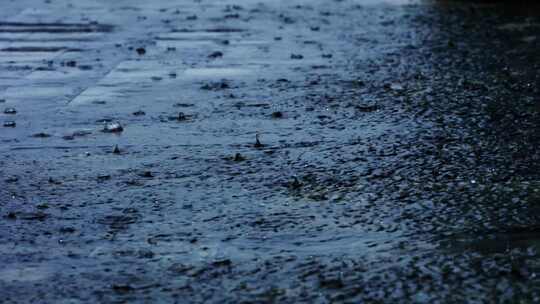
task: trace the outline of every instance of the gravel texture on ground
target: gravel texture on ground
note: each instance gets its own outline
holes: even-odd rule
[[[20,0],[3,3],[0,19],[0,303],[376,303],[534,303],[540,301],[540,180],[539,17],[515,13],[503,6],[483,4],[356,0],[222,1],[128,1]]]

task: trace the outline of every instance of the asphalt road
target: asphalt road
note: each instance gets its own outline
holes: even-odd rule
[[[0,22],[0,303],[433,303],[532,303],[540,301],[539,261],[540,203],[538,66],[538,17],[511,14],[501,6],[402,1],[345,0],[235,1],[127,1],[21,0],[2,3]]]

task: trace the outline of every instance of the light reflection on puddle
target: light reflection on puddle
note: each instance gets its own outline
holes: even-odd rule
[[[160,35],[156,40],[166,41],[185,40],[198,40],[212,38],[218,38],[226,35],[230,33],[208,32],[175,32],[173,33],[168,33]]]
[[[17,281],[20,282],[30,282],[42,280],[46,279],[50,274],[48,270],[43,268],[37,267],[27,267],[25,268],[10,268],[4,269],[0,271],[0,281],[9,282]]]
[[[21,99],[28,98],[40,99],[63,96],[66,97],[74,94],[75,89],[59,85],[54,86],[30,86],[22,90],[18,87],[11,87],[6,90],[2,98],[10,99],[11,98],[23,98]]]
[[[426,1],[418,0],[355,0],[354,2],[361,5],[376,5],[380,4],[393,5],[403,5],[416,4],[421,3]]]
[[[160,40],[162,41],[157,41],[157,46],[160,48],[165,49],[173,47],[174,48],[178,49],[193,48],[197,49],[206,46],[210,46],[215,44],[217,43],[213,40]]]
[[[184,73],[185,76],[195,78],[219,78],[237,76],[241,76],[251,74],[252,71],[248,69],[238,68],[195,68],[191,69],[187,69]]]

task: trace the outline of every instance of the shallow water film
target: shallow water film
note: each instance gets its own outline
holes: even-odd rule
[[[0,13],[0,303],[540,303],[540,73],[540,14],[531,4],[494,1],[332,0],[160,0],[154,1],[4,0]]]

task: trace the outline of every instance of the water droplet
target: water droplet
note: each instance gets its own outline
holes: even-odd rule
[[[16,109],[14,108],[7,108],[4,110],[4,114],[8,114],[12,115],[17,113]]]
[[[110,133],[119,133],[123,131],[124,130],[121,124],[117,122],[113,122],[106,124],[103,130],[103,132]]]
[[[4,122],[3,126],[5,127],[9,127],[13,128],[17,126],[16,125],[15,121],[7,121],[5,122]]]

